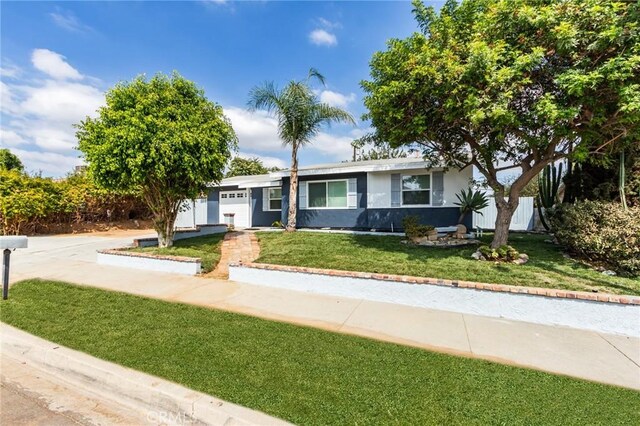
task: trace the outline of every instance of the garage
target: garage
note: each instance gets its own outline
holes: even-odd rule
[[[241,189],[243,190],[225,191],[221,191],[219,197],[219,205],[220,223],[233,223],[236,228],[247,228],[251,226],[250,222],[250,199],[248,189]],[[230,221],[229,215],[233,215],[233,222]]]

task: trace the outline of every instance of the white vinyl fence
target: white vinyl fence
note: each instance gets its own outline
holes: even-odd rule
[[[519,205],[512,218],[509,230],[532,230],[534,226],[534,197],[521,197],[519,200]],[[479,227],[483,229],[494,229],[497,214],[497,210],[493,199],[490,199],[489,205],[484,209],[482,211],[482,216],[478,213],[473,213],[473,227]]]
[[[185,200],[184,202],[182,211],[177,216],[174,227],[178,229],[183,228],[195,228],[196,225],[200,225],[207,224],[207,198],[199,198],[194,200]]]

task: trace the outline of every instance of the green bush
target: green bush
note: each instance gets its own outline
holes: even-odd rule
[[[604,264],[622,274],[635,275],[640,275],[640,207],[631,207],[625,210],[617,203],[590,201],[582,201],[571,205],[562,205],[553,210],[550,216],[551,227],[558,241],[573,253],[587,260]]]
[[[47,232],[51,226],[73,223],[128,219],[133,217],[144,218],[149,216],[148,210],[137,196],[129,194],[117,194],[98,189],[84,174],[77,174],[61,180],[31,176],[15,170],[0,170],[0,227],[3,235],[27,233]]]
[[[405,216],[402,221],[403,227],[405,234],[408,238],[418,238],[427,236],[429,233],[435,229],[434,226],[428,225],[423,225],[419,223],[419,216]]]
[[[486,245],[478,247],[478,251],[488,260],[504,261],[509,262],[513,261],[518,259],[520,254],[514,247],[507,245],[503,245],[499,247],[494,249]]]

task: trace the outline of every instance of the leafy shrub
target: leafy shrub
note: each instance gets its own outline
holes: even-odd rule
[[[277,220],[271,224],[272,227],[279,228],[285,228],[284,224],[281,221]]]
[[[508,245],[503,245],[499,247],[494,249],[486,245],[478,247],[478,251],[488,260],[502,261],[509,262],[517,260],[521,254],[513,247]]]
[[[419,223],[419,216],[405,216],[402,221],[403,226],[405,233],[408,238],[417,238],[424,237],[428,235],[435,229],[434,226],[428,225],[423,225]]]
[[[52,226],[62,224],[149,217],[148,210],[137,196],[130,194],[118,194],[98,189],[84,174],[77,174],[58,181],[37,176],[30,176],[14,170],[10,171],[0,170],[0,226],[3,235],[25,233],[46,232]]]
[[[551,227],[558,241],[573,253],[589,261],[600,262],[623,274],[640,275],[640,207],[630,207],[625,211],[619,203],[592,201],[582,201],[571,205],[562,205],[553,210],[550,216]]]

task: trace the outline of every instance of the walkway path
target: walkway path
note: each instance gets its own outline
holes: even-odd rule
[[[248,231],[234,231],[226,234],[221,248],[221,257],[216,269],[206,276],[212,278],[227,279],[229,275],[228,267],[230,263],[237,263],[242,262],[246,263],[251,262],[259,257],[260,249],[257,238],[254,232]]]
[[[640,389],[640,339],[567,328],[540,325],[499,319],[339,297],[333,297],[257,286],[223,280],[192,277],[103,266],[95,263],[97,249],[122,246],[131,242],[130,238],[78,237],[48,237],[30,238],[29,249],[15,251],[12,256],[12,281],[33,277],[56,279],[167,300],[200,305],[321,328],[337,332],[355,334],[460,355],[494,360],[505,363],[529,367],[617,385]]]

